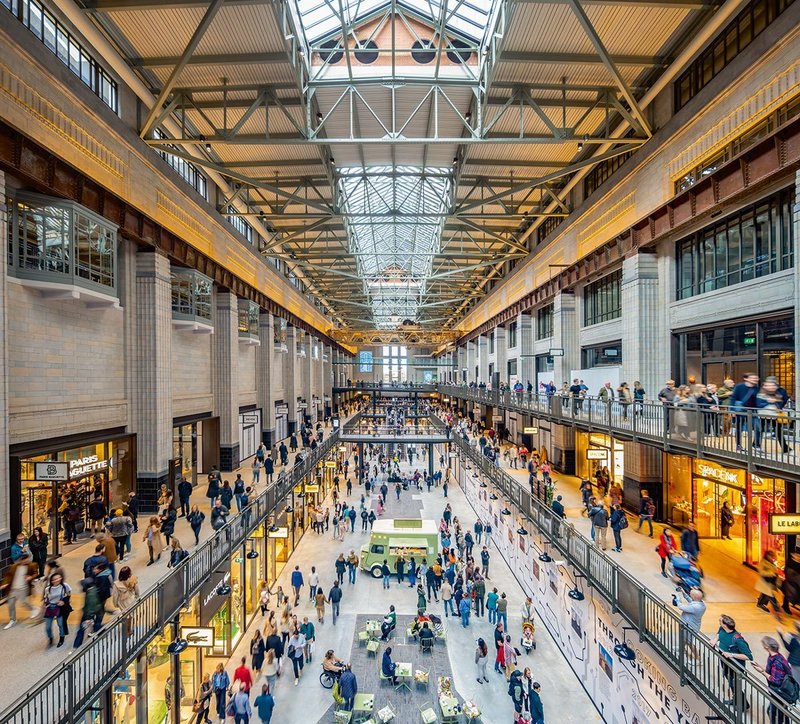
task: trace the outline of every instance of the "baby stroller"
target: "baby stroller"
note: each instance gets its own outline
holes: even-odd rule
[[[678,588],[688,596],[692,588],[697,588],[702,590],[701,579],[702,581],[702,572],[697,564],[689,558],[683,555],[675,553],[671,556],[670,563],[670,571],[672,581],[677,584]]]
[[[525,620],[522,624],[521,646],[524,648],[525,652],[529,654],[531,650],[536,648],[535,635],[535,628],[534,623],[530,620]]]

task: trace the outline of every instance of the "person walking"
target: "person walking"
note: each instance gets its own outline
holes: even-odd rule
[[[217,531],[223,528],[225,525],[230,512],[229,508],[223,504],[221,498],[217,498],[214,503],[211,509],[211,525],[213,530]]]
[[[324,624],[324,611],[325,607],[326,599],[325,595],[321,588],[318,587],[315,596],[315,607],[319,624]]]
[[[528,694],[528,704],[531,717],[531,724],[544,724],[544,717],[543,704],[540,695],[541,686],[539,682],[534,681],[531,685]]]
[[[316,571],[316,567],[312,565],[311,572],[309,575],[309,601],[313,602],[315,600],[318,587],[319,587],[319,575]]]
[[[134,528],[134,533],[138,532],[138,522],[139,504],[138,495],[132,490],[128,495],[127,507],[128,515],[132,520]]]
[[[250,643],[251,665],[256,679],[260,675],[265,656],[266,645],[260,629],[256,627],[255,633]]]
[[[646,490],[642,490],[639,509],[639,523],[637,527],[637,532],[641,531],[642,526],[644,522],[647,522],[649,527],[649,537],[653,539],[653,519],[656,512],[656,507],[654,502]]]
[[[149,554],[149,561],[147,565],[151,565],[157,560],[159,560],[164,547],[164,543],[161,533],[160,519],[156,516],[152,516],[144,533],[143,540],[147,543]]]
[[[485,614],[484,601],[486,594],[486,588],[484,579],[478,574],[478,576],[474,583],[473,592],[476,616],[481,617]]]
[[[444,613],[445,617],[449,617],[450,613],[454,616],[457,615],[453,606],[453,589],[448,580],[444,580],[440,591],[441,599],[443,603]]]
[[[355,584],[356,580],[356,573],[359,562],[359,559],[354,550],[351,549],[350,553],[347,559],[348,575],[348,579],[350,584]]]
[[[116,610],[122,612],[132,607],[140,597],[140,592],[137,577],[132,573],[132,569],[128,566],[125,566],[120,569],[117,579],[112,586],[112,604]]]
[[[229,711],[234,719],[234,724],[248,724],[252,713],[252,708],[250,703],[248,690],[244,690],[244,685],[240,684],[238,690],[232,697],[229,707]]]
[[[305,650],[305,646],[306,642],[304,637],[297,627],[295,627],[288,641],[287,653],[292,663],[294,675],[294,685],[297,686],[304,666]]]
[[[488,648],[483,638],[478,638],[477,643],[477,647],[475,653],[475,660],[477,676],[476,680],[481,684],[489,681],[486,675],[486,668],[488,660]]]
[[[212,688],[216,702],[216,710],[218,719],[224,722],[226,718],[226,694],[230,684],[230,679],[228,674],[225,670],[224,663],[221,662],[216,665],[215,671],[211,678]]]
[[[203,676],[202,682],[196,694],[193,706],[196,716],[192,721],[192,724],[211,724],[212,721],[209,716],[209,713],[213,691],[210,674],[207,671]]]
[[[263,667],[263,672],[270,690],[273,690],[276,684],[278,673],[278,661],[276,658],[274,649],[267,648],[265,656],[265,661]]]
[[[489,572],[489,567],[490,555],[488,549],[488,542],[486,546],[485,544],[480,554],[482,570],[481,568],[481,572],[482,576],[487,580],[491,580],[488,574]]]
[[[797,684],[795,679],[793,691],[794,701],[790,701],[786,697],[782,696],[783,686],[787,677],[792,677],[792,667],[780,651],[779,642],[771,636],[764,636],[761,640],[762,646],[767,654],[767,660],[764,666],[754,662],[752,667],[766,677],[768,686],[771,692],[781,698],[789,704],[794,704],[797,699]],[[783,724],[787,721],[787,717],[771,703],[768,708],[771,724]]]
[[[469,619],[471,607],[471,602],[469,598],[465,596],[466,597],[462,598],[459,606],[459,610],[461,617],[461,623],[464,628],[469,627]]]
[[[29,610],[31,618],[35,618],[38,610],[33,607],[29,601],[29,597],[32,592],[33,584],[38,571],[38,567],[29,553],[25,553],[6,569],[3,580],[2,589],[6,592],[9,612],[9,621],[3,629],[11,629],[17,622],[17,604],[24,606]]]
[[[194,534],[195,538],[195,545],[199,545],[199,541],[200,533],[205,516],[205,514],[199,509],[198,505],[193,505],[187,516],[187,519]]]
[[[507,680],[511,678],[511,673],[515,670],[517,663],[517,659],[516,650],[512,642],[509,634],[506,634],[503,646],[503,654],[505,674]]]
[[[274,698],[271,693],[271,687],[269,683],[263,684],[261,694],[254,700],[253,704],[262,724],[270,724],[275,704]]]
[[[613,551],[618,552],[622,552],[622,538],[621,531],[628,527],[628,521],[625,513],[621,505],[617,503],[618,504],[614,504],[609,523],[613,533],[615,545]]]
[[[193,488],[192,483],[188,481],[184,476],[178,486],[178,494],[180,505],[180,517],[188,517],[190,510],[190,499]]]
[[[388,566],[388,562],[385,558],[381,567],[381,573],[383,580],[383,589],[390,589],[390,582],[391,572]]]
[[[497,617],[497,602],[499,598],[497,588],[493,588],[487,595],[486,606],[488,613],[488,622],[491,624],[495,624],[498,622]]]
[[[304,585],[304,581],[302,573],[300,570],[299,565],[296,565],[291,575],[291,585],[294,592],[294,605],[296,608],[299,604],[300,592]]]
[[[48,555],[49,541],[48,535],[44,533],[41,527],[36,527],[28,540],[28,544],[32,559],[37,566],[39,578],[43,578]]]
[[[343,554],[340,553],[335,562],[336,579],[340,587],[343,583],[343,580],[347,565]]]
[[[402,554],[400,554],[397,559],[395,564],[395,568],[396,572],[398,585],[402,585],[405,569],[405,560]]]
[[[170,545],[170,539],[174,532],[175,523],[177,518],[177,514],[173,504],[169,503],[167,507],[161,515],[160,517],[161,527],[161,532],[164,536],[166,545]]]
[[[699,538],[694,521],[689,521],[687,527],[681,532],[680,539],[681,550],[690,558],[696,561],[699,556],[700,548]]]
[[[503,624],[504,631],[508,631],[507,608],[508,603],[505,592],[502,592],[497,602],[497,621]]]
[[[89,626],[93,624],[93,631],[96,632],[100,630],[104,613],[104,608],[98,588],[93,578],[85,578],[80,583],[84,596],[84,602],[81,617],[74,641],[74,648],[79,648],[83,642],[86,630]]]
[[[772,550],[766,550],[758,565],[758,578],[755,585],[755,590],[760,594],[756,606],[766,612],[770,612],[767,603],[772,604],[774,613],[780,622],[781,618],[780,609],[778,605],[776,596],[779,572],[776,562],[776,553]]]
[[[604,504],[600,500],[589,512],[589,517],[592,522],[594,533],[594,539],[595,545],[605,551],[607,547],[607,533],[609,525],[609,516]]]
[[[659,544],[656,549],[661,561],[661,573],[664,578],[668,578],[666,571],[666,564],[677,549],[676,541],[669,528],[665,527],[659,539]]]
[[[787,639],[782,629],[778,628],[777,633],[788,653],[787,659],[792,669],[792,675],[795,680],[800,682],[800,623],[795,622],[795,633],[790,634]]]
[[[240,666],[235,669],[233,680],[233,686],[234,690],[238,681],[240,685],[239,688],[247,693],[249,693],[250,688],[252,687],[253,679],[252,674],[246,663],[246,657],[242,656],[240,660]]]
[[[59,633],[58,647],[62,647],[67,632],[65,607],[70,610],[71,587],[64,581],[62,573],[54,573],[50,577],[42,595],[44,625],[49,649],[53,646],[54,641],[53,634],[53,620],[56,620]]]
[[[341,694],[344,700],[343,709],[347,711],[352,711],[355,697],[358,691],[358,686],[356,677],[351,668],[351,664],[347,663],[339,678],[339,682]]]
[[[299,627],[299,631],[305,638],[305,663],[311,663],[315,639],[315,628],[312,622],[310,622],[307,616],[303,618],[303,622]]]
[[[336,625],[336,619],[340,612],[340,604],[342,597],[342,589],[339,587],[338,582],[335,581],[327,597],[327,602],[331,605],[333,625]]]

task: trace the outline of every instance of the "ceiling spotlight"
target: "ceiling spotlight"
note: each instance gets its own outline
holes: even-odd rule
[[[226,596],[230,594],[232,589],[229,584],[224,583],[216,588],[216,594],[222,596]]]
[[[507,508],[504,507],[501,511],[501,515],[509,516],[511,515],[511,511]]]
[[[304,499],[306,494],[304,493],[306,492],[301,492],[297,495],[298,499]]]
[[[458,157],[457,156],[453,158],[452,166],[453,164],[453,166],[457,165],[458,161]]]
[[[584,147],[584,145],[582,141],[579,141],[577,145],[577,147],[578,151],[582,151]]]
[[[273,533],[277,532],[279,530],[278,526],[273,524],[269,527],[268,532]]]
[[[552,557],[546,552],[542,552],[538,557],[540,561],[545,562],[552,562]]]
[[[205,144],[205,148],[206,152],[210,152],[212,149],[211,143],[207,142]]]
[[[520,535],[528,535],[528,531],[524,528],[521,526],[517,529],[517,533]]]
[[[332,166],[333,165],[335,164],[335,160],[334,157],[330,157],[329,162]]]
[[[472,116],[471,111],[467,111],[465,115],[465,119],[468,123],[470,121]]]
[[[246,558],[251,560],[256,559],[259,557],[259,552],[254,549],[252,549],[246,554]]]
[[[636,659],[636,655],[632,648],[628,646],[624,640],[622,643],[618,644],[614,647],[614,653],[621,659],[629,661],[633,661]]]
[[[291,506],[287,506],[287,507],[285,510],[286,513],[292,513],[294,512],[294,508]]]
[[[487,488],[488,486],[485,482],[481,481],[480,483],[480,487],[483,488]]]
[[[176,638],[174,641],[169,644],[167,648],[167,652],[171,655],[177,655],[185,651],[188,647],[188,640],[180,638]]]
[[[293,260],[297,260],[298,257],[297,257],[296,253],[293,252],[290,254],[290,258]]]
[[[572,589],[568,592],[568,596],[573,599],[579,601],[584,600],[585,597],[582,591],[580,591],[577,587]]]
[[[317,122],[320,123],[323,119],[323,114],[320,112],[319,111],[316,115]]]
[[[499,498],[493,493],[489,496],[491,500],[496,500]]]

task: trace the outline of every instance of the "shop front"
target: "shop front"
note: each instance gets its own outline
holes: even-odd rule
[[[576,475],[582,478],[594,480],[596,472],[601,469],[607,468],[611,482],[623,485],[624,471],[624,453],[623,442],[605,434],[594,432],[589,433],[576,431],[575,436],[575,453]]]
[[[690,521],[694,522],[705,549],[717,550],[737,562],[756,565],[766,550],[776,550],[779,566],[783,567],[785,560],[785,536],[770,534],[769,519],[772,513],[784,513],[787,509],[787,487],[784,479],[766,478],[738,469],[726,468],[712,461],[675,455],[666,455],[667,501],[667,520],[678,528],[686,527]]]
[[[10,486],[12,505],[12,532],[24,531],[28,534],[40,526],[49,539],[49,554],[60,555],[65,544],[64,530],[67,523],[74,527],[80,541],[89,529],[88,505],[99,493],[109,510],[126,503],[130,492],[136,490],[136,435],[97,433],[79,441],[70,438],[61,444],[56,441],[23,444],[10,448]]]
[[[211,644],[205,651],[208,657],[227,659],[230,655],[244,633],[243,587],[244,557],[241,551],[236,551],[228,561],[220,565],[210,576],[200,589],[199,598],[199,626],[213,629],[213,636]]]
[[[277,442],[285,439],[289,436],[288,421],[289,406],[281,401],[275,403],[275,436],[273,442]]]
[[[253,406],[239,409],[239,430],[240,460],[242,462],[255,455],[261,441],[262,420],[261,409]]]
[[[177,418],[173,419],[173,457],[176,467],[176,474],[196,485],[198,481],[198,476],[208,472],[213,466],[219,466],[219,418],[206,415],[199,417]]]

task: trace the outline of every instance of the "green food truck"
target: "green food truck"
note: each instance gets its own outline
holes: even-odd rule
[[[371,573],[373,577],[380,578],[383,561],[386,560],[390,569],[394,573],[396,560],[401,553],[406,559],[414,557],[416,564],[420,564],[423,558],[427,558],[429,565],[433,562],[439,550],[438,532],[435,521],[418,519],[386,519],[376,521],[373,526],[369,543],[361,547],[360,560],[360,568]]]

